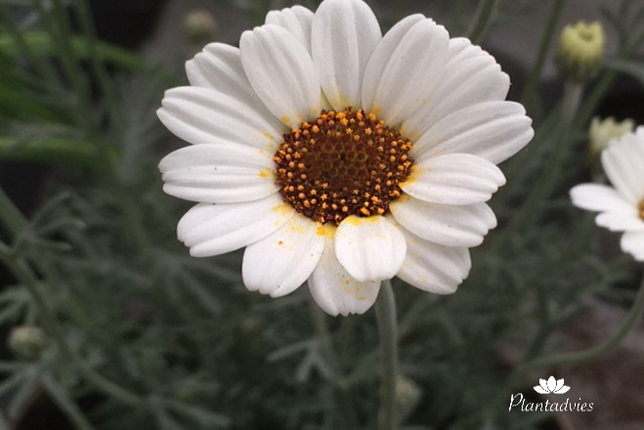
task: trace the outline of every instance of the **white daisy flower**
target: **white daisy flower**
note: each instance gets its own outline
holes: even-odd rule
[[[625,134],[620,138],[611,141],[606,149],[601,153],[601,160],[604,171],[613,186],[590,183],[578,185],[571,189],[570,194],[574,205],[587,210],[600,212],[596,219],[597,225],[607,228],[612,231],[619,231],[624,232],[621,239],[621,249],[625,252],[632,254],[637,261],[644,261],[644,126],[639,126],[634,133]]]
[[[382,281],[397,276],[420,289],[441,294],[452,293],[468,274],[471,264],[468,248],[480,245],[486,232],[497,224],[494,214],[485,203],[506,180],[496,164],[518,152],[532,137],[531,121],[520,104],[505,101],[510,82],[493,57],[464,38],[450,38],[446,29],[418,13],[401,20],[383,37],[375,15],[365,2],[358,0],[324,0],[315,13],[300,6],[268,13],[265,25],[243,33],[239,49],[218,42],[209,45],[185,66],[191,86],[167,90],[158,116],[170,131],[193,145],[175,151],[160,161],[165,193],[199,203],[179,221],[178,236],[196,257],[213,256],[245,247],[242,272],[246,288],[276,297],[290,293],[307,281],[315,302],[330,315],[364,313],[374,303]]]

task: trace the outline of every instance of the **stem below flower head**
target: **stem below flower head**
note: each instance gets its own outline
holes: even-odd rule
[[[395,299],[390,279],[383,282],[379,295],[375,304],[375,308],[380,340],[381,359],[382,365],[381,402],[378,420],[379,423],[378,430],[394,430],[398,428],[398,419],[396,407],[396,383],[398,371],[398,362],[397,327]]]

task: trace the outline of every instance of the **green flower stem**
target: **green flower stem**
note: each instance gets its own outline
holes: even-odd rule
[[[323,356],[326,361],[333,370],[335,374],[338,371],[339,367],[328,326],[326,322],[326,315],[315,303],[311,303],[311,313],[314,326],[318,336]],[[337,377],[339,375],[333,375]]]
[[[385,280],[382,284],[375,306],[376,315],[380,339],[380,344],[382,368],[381,397],[381,404],[378,419],[379,423],[378,430],[396,430],[398,427],[398,420],[396,404],[396,383],[398,372],[398,352],[397,325],[395,299],[392,286],[390,280]]]
[[[521,99],[521,104],[525,106],[530,111],[533,107],[534,101],[538,94],[539,82],[540,84],[542,70],[546,60],[548,52],[552,39],[555,34],[555,29],[564,4],[564,0],[554,0],[551,7],[537,53],[534,64],[531,70],[525,85]]]
[[[537,184],[525,202],[503,231],[494,245],[494,251],[498,251],[507,244],[517,230],[527,228],[539,218],[544,201],[557,185],[562,173],[561,167],[571,150],[570,140],[571,126],[580,103],[583,92],[583,86],[567,82],[562,102],[562,110],[560,124],[554,140],[555,145]]]
[[[332,370],[333,374],[333,387],[336,392],[338,406],[337,409],[342,411],[343,421],[343,428],[351,429],[356,428],[357,424],[353,404],[353,399],[349,392],[349,385],[342,375],[342,370],[335,351],[326,318],[328,316],[314,303],[311,304],[311,312],[313,323],[319,339],[322,354],[323,358]]]
[[[580,109],[576,119],[576,126],[583,126],[590,121],[591,116],[594,114],[595,110],[606,94],[613,86],[620,75],[620,73],[614,70],[609,70],[604,72],[598,81],[593,87],[593,89],[586,98],[584,104]],[[618,56],[624,58],[628,58],[634,55],[644,42],[644,31],[640,36],[630,44],[622,49]]]
[[[493,18],[499,1],[497,0],[480,0],[477,10],[466,36],[476,45],[480,43],[488,29]]]
[[[121,402],[131,406],[138,407],[142,405],[142,400],[137,396],[133,394],[97,373],[74,352],[66,341],[63,328],[53,312],[49,307],[45,298],[38,284],[38,280],[25,260],[15,258],[10,248],[4,244],[0,242],[0,258],[20,283],[28,289],[38,308],[44,325],[48,329],[64,356],[77,367],[79,371],[87,381],[100,391]]]
[[[591,361],[612,350],[617,347],[620,343],[640,320],[644,309],[644,279],[643,277],[638,293],[631,309],[626,317],[618,329],[613,336],[601,344],[586,350],[566,353],[556,354],[537,358],[521,365],[517,368],[517,372],[520,373],[539,368],[561,366],[566,366]]]

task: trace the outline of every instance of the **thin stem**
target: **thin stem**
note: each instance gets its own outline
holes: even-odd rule
[[[547,367],[571,365],[585,362],[593,360],[617,347],[620,343],[640,320],[644,309],[644,279],[643,277],[638,293],[631,309],[619,328],[612,337],[599,345],[582,351],[571,352],[558,354],[537,358],[522,365],[517,368],[517,372],[523,372],[539,368]]]
[[[580,103],[583,92],[583,86],[567,83],[562,103],[561,123],[558,129],[559,133],[555,140],[555,145],[536,186],[518,212],[509,223],[495,243],[495,252],[506,245],[508,241],[519,228],[526,228],[539,218],[544,200],[550,195],[557,185],[562,173],[561,166],[572,149],[569,140],[572,123]]]
[[[469,29],[467,33],[468,37],[472,42],[474,44],[479,44],[487,31],[496,10],[499,0],[481,0]]]
[[[381,401],[379,416],[379,430],[396,430],[398,427],[398,420],[396,404],[396,383],[398,372],[398,364],[397,325],[395,299],[391,282],[388,280],[383,282],[380,292],[375,305],[376,316],[379,329],[382,370]]]
[[[338,408],[341,409],[343,418],[342,423],[344,428],[352,429],[356,427],[357,423],[352,402],[352,398],[348,391],[348,384],[344,383],[342,376],[342,370],[334,348],[330,332],[326,320],[327,316],[314,302],[311,306],[312,317],[315,329],[319,338],[322,353],[324,358],[333,371],[333,389],[337,391],[337,398]]]
[[[64,356],[74,364],[87,381],[106,394],[123,403],[137,407],[141,406],[141,399],[133,394],[97,373],[74,352],[66,341],[63,329],[47,302],[38,285],[38,280],[27,263],[21,259],[14,259],[10,248],[4,244],[0,243],[0,258],[20,283],[28,289],[38,308],[44,324],[49,329],[51,334]]]
[[[339,365],[333,346],[330,333],[325,319],[326,315],[315,303],[311,303],[311,313],[315,329],[317,333],[324,358],[333,370],[335,374],[339,369]],[[337,378],[340,375],[336,374],[334,376]]]
[[[546,60],[548,51],[552,38],[555,34],[555,27],[558,21],[564,4],[564,0],[554,0],[553,4],[550,10],[536,56],[534,64],[527,79],[521,99],[521,103],[529,109],[532,108],[533,101],[537,96],[539,84],[541,79],[541,73]]]

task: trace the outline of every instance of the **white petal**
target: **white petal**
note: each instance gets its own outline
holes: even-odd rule
[[[360,282],[378,280],[390,279],[394,277],[400,268],[404,259],[406,251],[406,243],[404,237],[397,227],[393,225],[382,216],[374,216],[362,218],[355,216],[350,216],[343,220],[337,230],[335,237],[335,252],[338,260],[351,276]]]
[[[192,144],[213,143],[223,140],[244,144],[259,148],[276,150],[284,130],[283,125],[271,117],[266,117],[243,102],[235,98],[208,88],[198,87],[179,87],[166,91],[161,107],[157,112],[158,117],[167,128],[178,137]]]
[[[612,187],[602,184],[587,183],[578,185],[574,187],[570,190],[570,196],[574,205],[583,209],[594,211],[599,211],[615,213],[620,213],[626,216],[637,217],[638,213],[635,205],[628,202]]]
[[[642,138],[638,141],[632,133],[617,141],[612,141],[608,148],[602,152],[601,160],[606,174],[619,193],[628,201],[634,204],[638,204],[644,197],[644,132]]]
[[[372,306],[376,299],[380,288],[381,281],[374,281],[360,282],[354,279],[342,266],[335,256],[333,233],[334,227],[326,227],[325,244],[324,251],[319,262],[308,281],[309,287],[312,295],[317,304],[327,313],[334,316],[340,314],[345,316],[349,314],[361,314],[365,312]]]
[[[447,247],[424,240],[401,228],[407,243],[407,255],[397,276],[404,281],[416,287],[429,292],[439,294],[450,294],[455,292],[458,286],[468,275],[471,267],[471,260],[468,248],[460,247]]]
[[[292,6],[294,7],[282,9],[281,11],[269,11],[266,17],[265,23],[279,26],[284,28],[290,32],[298,40],[303,44],[310,53],[311,49],[311,30],[314,13],[305,7],[299,6]]]
[[[244,69],[255,91],[273,115],[291,128],[297,128],[304,122],[318,116],[322,107],[320,83],[312,59],[306,48],[287,29],[274,25],[265,25],[243,33],[240,42],[241,58]]]
[[[216,144],[207,144],[188,146],[175,151],[163,158],[159,165],[164,183],[163,189],[167,194],[187,200],[208,203],[225,203],[240,202],[260,199],[278,191],[279,187],[275,184],[272,170],[274,165],[267,151],[231,142],[222,141]]]
[[[323,234],[319,234],[321,227],[309,219],[299,215],[295,215],[279,229],[267,237],[248,246],[245,250],[243,259],[242,272],[244,283],[249,290],[258,291],[263,294],[269,294],[273,297],[278,297],[291,293],[307,280],[320,260],[324,247],[324,239]]]
[[[207,46],[191,60],[186,63],[186,70],[189,81],[192,86],[209,88],[243,102],[266,118],[272,117],[253,89],[242,67],[239,49],[226,44],[218,43],[212,43]],[[276,120],[272,119],[274,123],[279,124]]]
[[[596,225],[607,228],[612,231],[644,231],[644,221],[638,216],[626,215],[628,214],[613,212],[600,213],[596,218]]]
[[[414,197],[425,201],[437,203],[459,205],[483,202],[489,200],[499,187],[505,184],[505,177],[498,167],[485,159],[469,154],[445,154],[422,161],[414,165],[410,178],[399,186],[407,193]]]
[[[376,114],[389,125],[399,124],[428,103],[434,102],[430,95],[441,82],[436,77],[441,75],[447,59],[449,35],[444,27],[438,25],[430,19],[424,19],[422,15],[413,15],[397,23],[383,38],[376,48],[366,68],[362,91],[363,109]]]
[[[525,109],[519,103],[504,101],[495,101],[477,104],[452,113],[436,123],[417,139],[410,151],[410,155],[417,161],[444,153],[469,153],[485,159],[495,164],[502,162],[520,150],[532,139],[534,132],[531,126],[531,119],[525,115]]]
[[[432,102],[425,105],[411,117],[403,123],[403,128],[407,137],[414,140],[440,119],[452,113],[483,102],[505,100],[510,84],[509,77],[503,73],[493,57],[479,47],[473,45],[466,39],[451,39],[449,47],[450,58],[444,68],[440,76],[434,76],[439,84],[431,95]]]
[[[281,227],[296,213],[291,206],[284,202],[279,194],[273,194],[268,197],[250,202],[212,205],[204,203],[194,206],[180,220],[177,229],[177,234],[180,241],[190,248],[191,255],[197,257],[204,257],[222,254],[244,247],[266,237]]]
[[[484,236],[492,228],[496,226],[496,218],[491,209],[484,203],[457,206],[429,203],[404,195],[390,204],[390,209],[395,219],[405,228],[414,234],[426,240],[447,246],[460,247],[471,247],[481,245]]]
[[[377,20],[373,12],[365,2],[358,0],[325,0],[319,7],[313,20],[311,41],[313,59],[319,74],[322,87],[327,98],[334,109],[343,110],[348,106],[361,106],[361,89],[363,76],[366,65],[376,45],[381,38],[381,31]]]
[[[623,234],[620,243],[622,251],[632,254],[637,261],[644,261],[644,231],[631,231]]]

